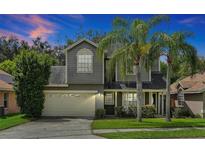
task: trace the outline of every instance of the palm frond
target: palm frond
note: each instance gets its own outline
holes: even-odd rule
[[[119,70],[121,71],[120,74],[122,77],[123,78],[125,77],[126,73],[126,62],[128,59],[127,60],[128,55],[127,57],[128,54],[127,51],[129,50],[129,46],[124,46],[124,47],[116,49],[111,56],[111,57],[108,64],[109,68],[108,66],[109,70],[108,68],[108,79],[110,80],[113,75],[114,72],[115,74],[115,69],[117,64],[121,69]]]
[[[149,28],[151,28],[159,24],[164,21],[167,22],[171,21],[170,20],[169,16],[167,15],[159,15],[155,16],[148,21]]]

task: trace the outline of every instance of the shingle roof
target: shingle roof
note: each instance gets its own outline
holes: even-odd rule
[[[149,81],[145,82],[142,83],[143,90],[144,89],[165,89],[166,87],[166,83],[164,79],[163,80],[163,76],[162,73],[158,72],[152,72],[152,78],[150,82]],[[123,89],[132,88],[136,88],[136,82],[134,81],[125,82],[123,81],[119,81],[117,82],[109,83],[105,83],[105,87],[103,88],[108,89]]]
[[[65,50],[70,50],[74,47],[83,42],[86,42],[96,47],[99,46],[97,44],[92,41],[89,40],[85,38],[84,38],[82,39],[81,39],[78,41],[67,47]]]
[[[51,68],[51,72],[49,80],[49,85],[56,85],[65,84],[65,66],[52,66]]]
[[[176,82],[171,85],[171,93],[177,93],[177,88],[180,84],[180,87],[182,87],[184,91],[185,92],[189,93],[194,92],[201,92],[205,91],[205,72],[203,73],[198,73],[192,76],[189,76],[181,80]]]
[[[12,84],[13,84],[13,78],[12,80],[13,77],[9,74],[1,70],[0,71],[0,80],[1,80],[7,83]]]

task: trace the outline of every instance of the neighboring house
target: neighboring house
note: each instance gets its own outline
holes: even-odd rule
[[[17,106],[15,93],[13,89],[13,83],[12,76],[9,74],[1,70],[0,71],[0,107],[4,107],[4,113],[7,114],[11,113],[15,113],[19,112],[19,107]]]
[[[197,114],[201,116],[201,117],[205,117],[205,72],[203,73],[198,73],[192,76],[187,77],[181,80],[176,82],[171,85],[171,103],[174,104],[175,107],[186,107],[195,115]]]
[[[53,66],[51,69],[51,73],[49,83],[45,88],[45,101],[43,113],[44,116],[94,116],[97,109],[105,109],[107,115],[114,115],[114,108],[118,106],[122,106],[126,107],[130,104],[136,102],[136,89],[135,72],[133,71],[128,72],[124,80],[120,76],[120,71],[118,66],[116,66],[116,70],[112,79],[108,81],[107,70],[110,57],[112,51],[106,52],[103,58],[100,60],[97,56],[96,50],[98,46],[93,42],[86,39],[82,39],[65,49],[66,59],[66,66]],[[165,115],[165,91],[166,83],[160,71],[160,62],[158,58],[152,67],[148,71],[144,68],[142,69],[143,89],[143,105],[156,105],[157,114],[161,115]]]

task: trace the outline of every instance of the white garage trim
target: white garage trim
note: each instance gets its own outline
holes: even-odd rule
[[[83,93],[87,94],[87,93],[92,94],[96,94],[99,92],[95,90],[88,90],[84,91],[80,90],[74,90],[76,91],[72,90],[44,90],[44,93],[59,93],[57,94],[62,93]]]
[[[45,95],[45,100],[44,107],[42,115],[45,116],[62,116],[81,117],[94,117],[95,115],[96,102],[96,98],[98,91],[88,90],[84,91],[76,90],[46,90],[44,91]]]

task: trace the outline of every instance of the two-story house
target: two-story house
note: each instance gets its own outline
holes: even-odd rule
[[[43,113],[44,116],[83,116],[94,117],[96,109],[105,109],[107,115],[114,115],[114,108],[118,106],[127,106],[136,101],[136,90],[135,71],[127,72],[125,79],[122,79],[120,75],[120,70],[117,64],[113,78],[108,80],[107,77],[108,62],[110,58],[111,52],[106,52],[101,60],[97,56],[96,50],[98,45],[93,42],[86,39],[82,39],[65,49],[66,61],[66,66],[53,66],[51,69],[51,73],[49,81],[49,85],[46,86],[45,91],[45,101]],[[160,62],[158,58],[152,67],[148,71],[144,68],[142,69],[143,89],[143,105],[155,105],[157,113],[160,115],[164,115],[165,111],[165,86],[166,84],[160,71]]]

